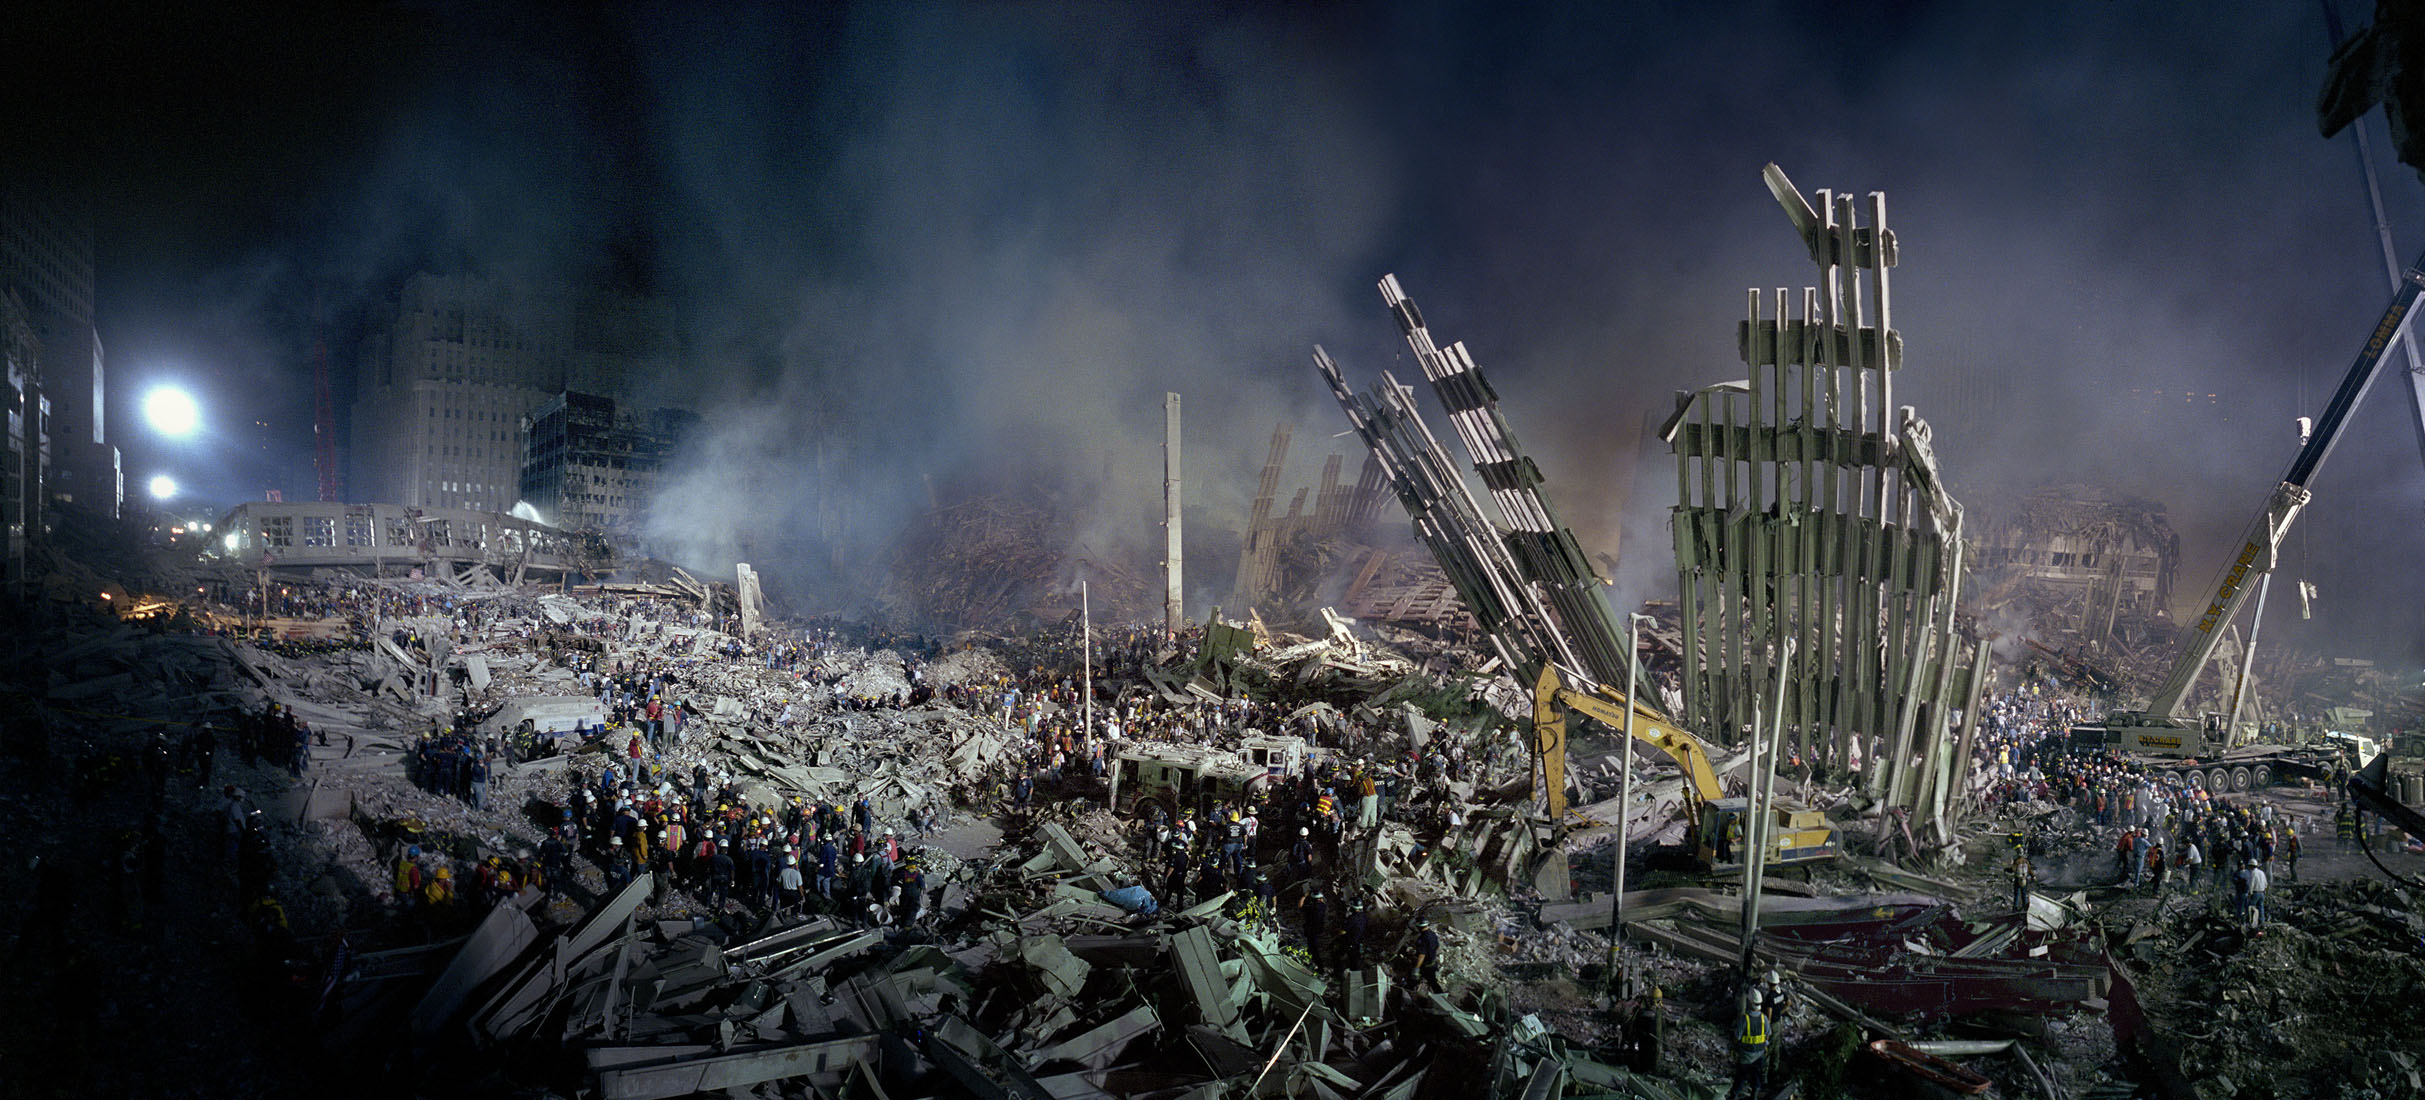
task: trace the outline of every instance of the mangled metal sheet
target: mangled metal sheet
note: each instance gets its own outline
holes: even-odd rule
[[[1050,994],[1063,998],[1075,997],[1084,986],[1092,966],[1071,953],[1057,935],[1022,938],[1018,945],[1017,956],[1038,978]]]
[[[1199,925],[1172,936],[1170,943],[1171,960],[1183,990],[1196,1006],[1199,1020],[1216,1028],[1233,1039],[1244,1042],[1245,1037],[1236,1007],[1229,999],[1229,984],[1222,978],[1220,962],[1209,930]]]
[[[473,1016],[474,1025],[492,1039],[500,1039],[526,1028],[543,1005],[561,993],[575,963],[612,938],[626,931],[633,914],[648,898],[654,879],[645,871],[558,940],[547,952],[527,965]]]
[[[1292,1013],[1304,1012],[1309,1006],[1321,1004],[1329,984],[1310,968],[1283,952],[1276,940],[1256,935],[1242,935],[1235,941],[1246,973],[1257,990],[1273,999]]]
[[[515,732],[527,721],[536,734],[567,733],[580,726],[592,729],[603,729],[608,716],[596,697],[576,695],[523,695],[506,700],[497,711],[479,725],[478,729],[484,736],[500,736]]]
[[[1132,1041],[1158,1031],[1161,1022],[1150,1004],[1140,1003],[1121,1015],[1059,1042],[1038,1048],[1031,1057],[1031,1066],[1060,1061],[1072,1061],[1098,1069],[1110,1066]]]

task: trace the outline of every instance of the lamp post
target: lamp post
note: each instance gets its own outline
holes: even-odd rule
[[[1630,845],[1634,804],[1634,706],[1634,694],[1642,690],[1642,623],[1649,623],[1649,615],[1635,611],[1625,615],[1625,751],[1617,755],[1621,770],[1617,775],[1617,879],[1614,896],[1608,898],[1608,952],[1614,956],[1618,939],[1625,935],[1625,848]]]
[[[1608,951],[1611,982],[1615,980],[1615,965],[1619,939],[1623,938],[1622,909],[1626,878],[1631,803],[1630,796],[1636,703],[1639,679],[1639,626],[1651,617],[1637,612],[1629,614],[1628,678],[1625,696],[1626,708],[1620,763],[1621,767],[1619,825],[1615,855]]]
[[[1082,645],[1083,681],[1083,705],[1080,743],[1092,738],[1094,731],[1092,721],[1092,706],[1091,613],[1087,581],[1080,579],[1083,641]]]

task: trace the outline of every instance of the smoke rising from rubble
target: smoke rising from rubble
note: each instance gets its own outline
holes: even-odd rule
[[[1334,274],[1366,267],[1393,189],[1373,140],[1374,89],[1308,39],[1251,17],[1190,21],[1175,27],[1103,12],[916,9],[857,15],[838,28],[832,62],[815,67],[811,98],[850,105],[786,108],[775,98],[797,74],[779,63],[668,75],[659,130],[671,136],[683,200],[708,221],[679,263],[753,313],[702,318],[703,357],[747,356],[773,331],[781,349],[708,403],[712,442],[662,496],[659,540],[705,565],[726,530],[828,513],[850,556],[881,564],[881,547],[934,503],[993,491],[1052,498],[1076,518],[1071,554],[1120,555],[1142,568],[1158,558],[1163,391],[1184,395],[1189,502],[1236,517],[1252,487],[1255,441],[1280,417],[1315,423],[1312,386],[1278,387],[1320,331],[1344,326]],[[720,455],[789,453],[768,480],[735,479]],[[762,228],[787,203],[812,230],[796,240],[767,240]],[[846,451],[834,469],[815,475],[797,452],[822,437]],[[719,106],[735,95],[772,113],[737,123]],[[786,143],[817,149],[813,159],[781,152]]]

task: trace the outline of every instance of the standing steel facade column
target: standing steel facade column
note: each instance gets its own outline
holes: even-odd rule
[[[1493,521],[1415,407],[1412,391],[1385,372],[1383,384],[1367,395],[1355,394],[1325,351],[1315,348],[1315,364],[1371,453],[1370,470],[1395,491],[1423,540],[1503,661],[1505,672],[1526,690],[1545,664],[1558,664],[1577,683],[1613,684],[1625,674],[1628,650],[1605,597],[1605,582],[1595,573],[1572,531],[1561,524],[1539,487],[1543,480],[1536,464],[1522,452],[1497,407],[1497,397],[1461,342],[1442,349],[1433,340],[1418,309],[1391,274],[1380,281],[1381,292],[1448,416],[1498,515]]]
[[[1892,402],[1894,374],[1904,366],[1901,338],[1892,326],[1891,271],[1898,257],[1882,195],[1803,194],[1772,164],[1764,177],[1819,269],[1819,286],[1750,294],[1737,342],[1749,376],[1684,395],[1661,433],[1678,455],[1678,501],[1673,520],[1685,662],[1683,725],[1730,740],[1743,736],[1759,710],[1750,693],[1762,684],[1781,684],[1782,750],[1831,767],[1862,760],[1870,790],[1892,804],[1915,807],[1946,761],[1949,704],[1969,655],[1953,635],[1953,608],[1959,590],[1961,509],[1940,483],[1924,420]],[[1790,643],[1804,657],[1781,672],[1771,662]]]
[[[1414,302],[1406,296],[1393,273],[1380,280],[1382,293],[1497,510],[1500,536],[1524,579],[1537,586],[1584,670],[1601,683],[1613,683],[1627,668],[1624,637],[1605,598],[1605,582],[1597,575],[1571,530],[1562,524],[1540,487],[1545,479],[1534,462],[1525,454],[1498,408],[1498,397],[1461,341],[1438,348]]]
[[[1385,371],[1382,384],[1365,396],[1350,389],[1335,362],[1317,345],[1313,360],[1411,520],[1416,537],[1429,549],[1502,662],[1504,672],[1526,691],[1546,661],[1579,673],[1582,667],[1534,586],[1523,575],[1514,557],[1412,402],[1411,391]]]
[[[1165,407],[1166,435],[1164,452],[1165,464],[1165,508],[1166,550],[1165,563],[1166,585],[1166,630],[1175,637],[1186,625],[1182,591],[1183,573],[1182,563],[1181,398],[1176,392],[1166,392]]]

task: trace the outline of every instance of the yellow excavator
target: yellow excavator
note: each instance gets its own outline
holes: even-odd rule
[[[1555,665],[1546,665],[1534,683],[1534,745],[1543,762],[1551,820],[1562,822],[1566,816],[1565,781],[1566,711],[1574,710],[1622,734],[1629,706],[1633,714],[1633,736],[1663,751],[1682,768],[1695,863],[1712,872],[1742,869],[1741,840],[1750,830],[1739,827],[1748,799],[1725,796],[1704,744],[1651,707],[1627,700],[1623,693],[1604,685],[1587,692],[1567,687]],[[1766,860],[1771,868],[1833,860],[1838,853],[1834,829],[1821,811],[1780,803],[1773,806],[1773,849]]]

